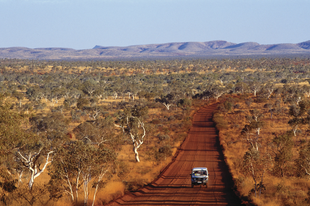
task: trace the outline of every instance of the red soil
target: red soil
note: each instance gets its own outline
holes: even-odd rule
[[[157,179],[150,184],[136,191],[127,194],[109,204],[112,205],[196,205],[241,205],[241,201],[235,194],[232,188],[233,182],[228,169],[225,163],[223,154],[219,143],[218,136],[215,126],[212,120],[212,115],[218,104],[213,104],[202,108],[194,115],[193,124],[187,137],[183,144],[181,145],[176,157],[164,170]],[[193,167],[207,167],[209,171],[209,185],[207,189],[205,186],[195,186],[191,188],[190,172]]]

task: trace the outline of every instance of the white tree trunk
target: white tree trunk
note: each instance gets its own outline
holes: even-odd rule
[[[216,101],[218,101],[219,97],[220,97],[225,93],[223,92],[219,92],[221,93],[216,93],[215,96]]]
[[[36,167],[38,166],[35,164],[36,157],[40,155],[41,151],[42,150],[38,150],[40,151],[32,155],[31,152],[29,154],[27,159],[25,156],[24,156],[19,152],[18,151],[19,156],[20,154],[21,160],[26,167],[30,170],[30,179],[28,185],[29,190],[31,190],[33,186],[34,182],[35,179],[43,173],[49,163],[51,163],[51,161],[49,161],[50,154],[54,152],[52,151],[48,152],[46,159],[46,161],[42,169],[40,170],[41,169]]]
[[[171,108],[169,107],[173,105],[172,104],[168,104],[164,103],[163,104],[167,109],[168,110]]]
[[[293,132],[295,137],[296,137],[296,133],[298,128],[298,125],[295,125],[293,128]]]
[[[261,134],[260,133],[261,128],[256,128],[257,135]]]
[[[65,191],[71,196],[72,202],[74,202],[74,195],[72,185],[68,176],[68,174],[66,174],[65,179],[66,177],[68,187],[69,189],[69,191]]]
[[[84,206],[87,206],[88,198],[89,194],[89,190],[88,186],[91,179],[91,175],[89,172],[85,174],[83,174],[83,182],[84,198]]]
[[[138,150],[143,143],[144,142],[144,138],[146,134],[146,129],[145,131],[144,123],[138,118],[134,116],[130,116],[133,118],[136,118],[138,121],[138,128],[142,128],[143,132],[144,133],[140,136],[142,137],[136,136],[131,131],[131,129],[129,127],[129,116],[127,116],[127,125],[121,125],[113,124],[117,127],[122,128],[122,131],[125,132],[125,128],[129,129],[128,130],[126,133],[129,135],[132,141],[133,146],[133,150],[135,154],[135,156],[136,162],[140,162],[138,151]]]
[[[81,172],[81,170],[79,169],[77,174],[76,183],[75,194],[76,192],[76,202],[78,199],[78,194],[79,184],[79,180]]]
[[[133,150],[135,154],[135,156],[136,162],[140,162],[139,155],[137,149],[138,151],[138,148],[134,146]]]
[[[23,169],[20,173],[19,171],[18,178],[18,187],[21,182],[22,184],[22,181]]]
[[[103,167],[101,171],[101,172],[98,178],[97,184],[95,190],[93,198],[92,206],[94,206],[95,202],[96,196],[98,189],[99,184],[105,174],[106,174],[108,170],[107,168],[104,172],[103,169]]]
[[[254,190],[255,188],[255,198],[257,195],[257,191],[256,193],[257,187],[257,181],[256,181],[254,168],[252,162],[251,163],[251,167],[252,177],[255,185]]]

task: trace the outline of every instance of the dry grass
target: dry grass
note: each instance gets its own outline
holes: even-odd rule
[[[221,122],[225,121],[227,124],[226,128],[223,126],[219,133],[220,141],[224,149],[224,154],[225,156],[233,177],[237,183],[238,189],[241,195],[246,196],[252,199],[253,203],[259,205],[305,205],[305,199],[309,198],[308,193],[310,186],[310,180],[308,179],[284,176],[284,178],[277,177],[268,172],[264,178],[264,183],[267,190],[262,193],[261,197],[255,197],[251,191],[254,187],[254,180],[249,176],[244,176],[241,171],[242,160],[245,153],[248,149],[249,145],[241,135],[242,128],[248,123],[246,120],[246,116],[250,114],[249,110],[254,108],[264,113],[262,120],[264,124],[260,134],[261,138],[260,144],[264,145],[271,141],[277,135],[282,134],[292,129],[288,124],[289,117],[288,111],[284,114],[273,114],[272,119],[268,110],[263,107],[266,102],[262,103],[252,103],[250,108],[247,106],[242,98],[234,98],[240,106],[240,108],[228,113],[217,114],[218,118],[222,118]],[[307,124],[299,127],[304,132],[292,138],[294,142],[293,155],[293,159],[298,158],[299,152],[298,147],[302,141],[308,138],[308,134],[305,132],[308,128]],[[274,103],[274,100],[270,100],[269,103]],[[290,164],[294,166],[293,160]]]
[[[149,183],[155,179],[163,168],[170,162],[178,147],[186,136],[186,131],[184,130],[185,126],[179,126],[173,129],[170,129],[170,125],[181,125],[183,120],[174,119],[166,123],[162,124],[163,126],[158,128],[154,126],[152,126],[155,131],[148,134],[146,141],[139,150],[141,163],[135,162],[135,159],[131,144],[127,144],[121,145],[119,151],[117,151],[117,161],[122,165],[119,169],[123,170],[124,174],[118,175],[119,171],[106,179],[104,177],[103,181],[106,181],[105,187],[99,190],[97,196],[96,204],[101,205],[121,196],[127,190],[137,189],[142,186]],[[167,133],[171,139],[164,144],[171,144],[172,156],[168,156],[160,161],[155,158],[153,151],[164,143],[160,142],[156,136],[160,133],[165,134]],[[148,116],[150,117],[149,121],[155,118],[160,119],[165,118],[182,113],[180,109],[174,108],[168,111],[163,107],[149,109]],[[40,113],[47,114],[55,107],[63,105],[64,97],[56,103],[53,103],[46,99],[42,99],[40,103],[45,103],[46,107],[42,110],[30,110],[28,115]],[[43,185],[48,183],[50,179],[47,171],[41,174],[35,181],[35,185]],[[50,202],[47,204],[55,206],[70,205],[71,203],[67,195],[55,202]],[[80,124],[87,120],[88,116],[77,121],[73,122],[71,120],[68,130],[73,136],[73,140],[75,139],[72,131]],[[122,101],[122,99],[113,99],[111,97],[98,104],[116,103]],[[195,102],[195,104],[188,115],[192,116],[202,104],[201,102]],[[7,98],[6,101],[12,104],[18,103],[15,98]],[[71,112],[64,110],[64,114],[67,119],[71,119]],[[92,201],[94,189],[90,188],[89,201],[90,203]],[[83,194],[81,189],[79,198],[79,202],[83,202]],[[30,102],[25,98],[22,102],[23,105]],[[24,175],[24,183],[26,186],[28,177]],[[112,110],[109,114],[113,114]],[[28,128],[31,125],[27,125]]]

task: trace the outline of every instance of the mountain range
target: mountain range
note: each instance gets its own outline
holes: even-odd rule
[[[265,56],[272,55],[297,55],[301,54],[310,55],[310,40],[296,44],[287,43],[283,44],[270,44],[266,45],[253,42],[238,43],[233,43],[225,41],[192,42],[167,43],[161,44],[133,45],[135,46],[118,47],[114,46],[110,47],[98,46],[98,45],[91,49],[78,50],[67,48],[34,48],[18,47],[0,48],[0,58],[34,59],[57,60],[99,59],[114,59],[147,58],[187,57],[217,57],[221,56],[225,57],[232,56],[257,56],[261,55]]]

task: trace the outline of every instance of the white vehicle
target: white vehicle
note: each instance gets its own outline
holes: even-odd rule
[[[208,180],[209,176],[208,171],[206,167],[196,167],[192,169],[192,173],[190,174],[191,178],[191,187],[194,187],[194,185],[206,185],[204,186],[208,187]]]

